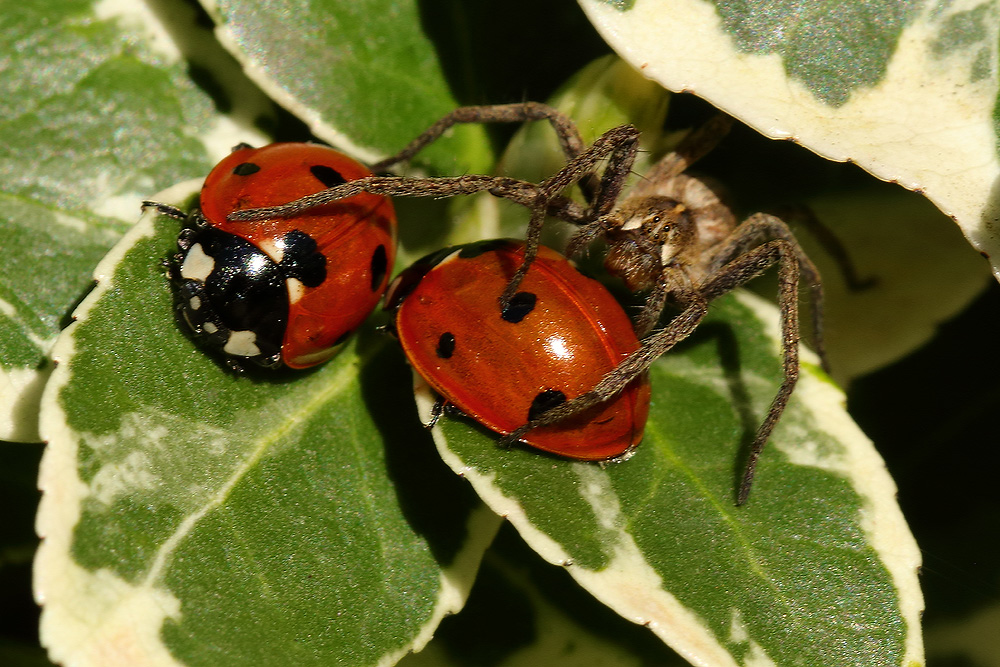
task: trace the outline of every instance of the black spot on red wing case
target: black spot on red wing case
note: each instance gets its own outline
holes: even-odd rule
[[[537,300],[535,293],[523,292],[518,292],[512,298],[509,304],[503,310],[501,315],[504,320],[511,323],[519,323],[529,314],[534,310]]]
[[[528,413],[528,421],[532,421],[548,410],[558,406],[566,402],[566,396],[563,392],[553,389],[548,389],[537,394],[533,400]]]
[[[380,244],[374,251],[371,261],[371,290],[376,291],[382,283],[387,271],[387,252],[385,246]]]
[[[327,272],[327,259],[318,249],[317,243],[311,236],[300,230],[291,230],[281,238],[283,246],[283,255],[279,266],[286,276],[298,279],[307,287],[316,287],[322,284],[326,278]]]
[[[325,187],[330,188],[347,182],[343,175],[333,168],[325,165],[314,165],[309,169],[313,176],[322,183]]]
[[[239,176],[248,176],[260,171],[260,166],[254,163],[246,162],[238,165],[233,169],[232,174]]]
[[[453,334],[449,332],[444,332],[439,338],[438,344],[436,349],[436,353],[439,358],[446,359],[450,358],[454,352],[456,340]]]

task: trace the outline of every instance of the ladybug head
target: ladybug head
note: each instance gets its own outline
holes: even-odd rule
[[[264,253],[242,238],[207,226],[185,228],[178,239],[179,252],[174,256],[169,276],[175,286],[175,308],[197,339],[227,356],[232,367],[239,368],[244,360],[266,367],[281,365],[281,347],[286,327],[289,299],[283,276],[277,264]]]

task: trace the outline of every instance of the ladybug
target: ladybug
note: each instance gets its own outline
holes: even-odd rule
[[[501,309],[498,298],[524,259],[525,243],[511,240],[495,240],[448,248],[428,256],[400,274],[387,291],[386,309],[394,311],[394,331],[412,368],[442,397],[438,406],[450,406],[506,437],[541,413],[586,392],[640,345],[627,314],[602,284],[581,274],[565,257],[543,246],[508,307]],[[642,439],[649,406],[650,385],[644,373],[613,398],[558,423],[533,429],[518,438],[522,443],[550,453],[578,460],[604,460],[626,456]]]
[[[390,199],[377,194],[363,193],[289,217],[247,222],[229,222],[226,216],[237,210],[281,204],[371,174],[366,167],[330,147],[305,143],[276,143],[259,148],[240,144],[208,174],[201,191],[199,208],[188,215],[154,203],[162,213],[186,219],[169,272],[175,287],[175,306],[196,336],[228,357],[229,365],[240,370],[246,360],[265,367],[306,368],[326,361],[377,306],[386,288],[396,249],[396,219]]]

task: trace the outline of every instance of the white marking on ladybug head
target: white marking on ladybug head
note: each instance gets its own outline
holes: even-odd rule
[[[209,334],[213,334],[218,331],[218,327],[214,323],[210,322],[205,322],[202,327],[205,332]]]
[[[300,300],[304,295],[307,287],[299,280],[293,277],[286,279],[286,285],[288,292],[290,304],[294,304]]]
[[[267,238],[262,239],[257,242],[258,247],[272,259],[276,263],[280,263],[283,258],[285,245],[283,236],[276,240]]]
[[[199,296],[196,295],[191,297],[189,301],[189,306],[191,310],[199,310],[202,304]]]
[[[257,356],[262,353],[256,344],[256,333],[252,331],[247,330],[243,331],[233,331],[222,350],[230,355],[248,357]]]
[[[185,279],[195,280],[205,282],[213,271],[215,266],[215,260],[204,252],[201,244],[196,243],[188,250],[181,267],[181,277]]]

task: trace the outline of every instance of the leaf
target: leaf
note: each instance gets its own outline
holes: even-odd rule
[[[421,28],[418,4],[412,0],[392,3],[391,9],[378,0],[352,1],[320,0],[304,5],[284,0],[205,3],[218,24],[217,37],[243,64],[247,75],[272,97],[306,122],[313,134],[359,158],[372,163],[400,149],[432,123],[458,105],[450,90],[435,46]],[[491,166],[493,158],[482,127],[468,126],[456,128],[452,138],[443,139],[419,158],[446,173],[482,172]]]
[[[856,378],[904,357],[927,343],[942,323],[956,316],[992,281],[981,260],[956,229],[925,198],[886,184],[874,183],[809,197],[803,201],[842,242],[861,279],[873,281],[862,289],[850,287],[830,254],[805,225],[796,227],[797,239],[821,271],[825,293],[825,343],[834,379],[843,387]],[[755,280],[753,290],[769,299],[776,293],[776,280]]]
[[[896,489],[871,445],[842,410],[843,398],[807,356],[800,382],[762,460],[748,507],[734,507],[734,495],[743,459],[741,444],[751,438],[780,381],[774,308],[743,294],[714,303],[711,317],[686,344],[660,359],[652,369],[653,403],[645,439],[629,462],[604,465],[557,460],[521,449],[499,450],[482,430],[461,419],[445,419],[435,435],[439,450],[453,470],[468,479],[486,503],[516,527],[526,542],[549,562],[560,564],[594,596],[630,620],[648,625],[664,641],[696,664],[733,665],[770,659],[774,664],[845,665],[909,665],[923,660],[919,624],[922,600],[916,573],[921,558],[895,501]]]
[[[691,90],[772,138],[790,138],[832,160],[852,160],[878,177],[921,192],[957,222],[972,245],[991,259],[994,273],[1000,275],[994,185],[1000,172],[997,150],[996,121],[998,23],[995,7],[987,2],[974,5],[945,2],[763,2],[734,3],[693,0],[640,0],[633,2],[579,0],[596,27],[623,58],[671,90]]]
[[[295,379],[252,376],[236,381],[189,342],[170,317],[170,297],[156,264],[172,252],[176,223],[160,222],[154,237],[140,234],[102,269],[110,277],[84,307],[85,318],[65,335],[60,366],[45,399],[45,436],[52,440],[42,482],[47,491],[38,526],[47,536],[38,561],[39,595],[46,600],[44,636],[55,657],[74,651],[97,662],[390,663],[409,647],[419,647],[445,610],[458,607],[494,522],[470,507],[468,498],[427,499],[435,491],[462,496],[450,474],[438,477],[433,462],[416,460],[430,443],[405,415],[412,413],[398,354],[366,332],[331,365]],[[322,137],[370,149],[375,155],[396,150],[441,112],[413,98],[459,89],[439,41],[423,37],[434,28],[423,7],[395,3],[400,15],[386,16],[383,4],[335,3],[320,10],[269,3],[221,16],[221,36],[249,26],[234,50],[252,72],[262,61],[272,65],[262,82]],[[809,490],[814,516],[795,503],[810,504],[799,497],[783,501],[797,512],[793,519],[822,515],[832,505],[864,563],[857,581],[875,584],[875,602],[816,594],[809,599],[813,611],[828,599],[861,617],[884,600],[901,608],[876,619],[893,655],[916,655],[914,557],[906,534],[900,559],[909,562],[885,570],[857,523],[858,494],[818,474],[819,484],[790,477]],[[780,514],[763,518],[763,485],[755,492],[749,520],[724,512],[739,458],[737,444],[755,425],[777,381],[772,373],[764,387],[742,365],[727,361],[722,378],[747,377],[754,397],[751,409],[733,395],[716,396],[708,407],[725,418],[714,429],[727,432],[704,449],[717,524],[732,518],[729,532],[699,534],[695,523],[688,543],[725,542],[741,530],[768,545],[771,533],[788,536]],[[444,174],[479,169],[488,156],[478,129],[458,133],[420,165]],[[704,594],[711,643],[722,636],[723,650],[752,659],[759,649],[733,638],[731,618],[700,579],[672,591],[686,603]],[[451,223],[442,216],[430,226],[423,204],[399,203],[410,255],[448,243]],[[639,458],[607,473],[623,490],[666,481],[663,435]],[[174,179],[204,174],[203,145],[215,156],[236,123],[210,110],[205,124],[192,123],[198,168],[175,172]],[[747,621],[746,635],[769,655],[784,628],[767,609]],[[581,473],[544,458],[531,467],[543,495],[550,479],[571,490]],[[193,74],[223,107],[234,99],[229,76],[215,68]],[[730,581],[747,582],[747,608],[766,606],[753,570],[722,567]],[[644,550],[698,579],[701,573],[656,544],[646,518]],[[563,550],[603,558],[603,546],[574,518],[581,541]],[[533,50],[523,78],[552,68],[551,50]],[[336,19],[366,7],[362,22],[340,31]],[[813,588],[814,580],[775,577],[776,585]],[[817,642],[851,628],[818,624]],[[364,53],[345,73],[330,58]],[[373,566],[385,553],[399,558],[391,571]],[[338,550],[340,535],[371,550]],[[388,65],[382,78],[360,72],[369,64]],[[165,125],[165,145],[189,126]],[[560,498],[595,514],[572,490]],[[657,378],[669,406],[675,381]],[[645,517],[619,498],[620,515]],[[339,88],[326,87],[332,72],[348,77]],[[87,652],[138,647],[149,654]],[[302,133],[286,116],[276,131]],[[314,70],[301,74],[289,66],[307,60]],[[474,35],[497,32],[501,17]],[[58,317],[63,317],[82,290],[75,290]],[[833,608],[821,622],[848,616]],[[400,57],[395,44],[410,45],[408,57]],[[365,109],[370,118],[335,111]],[[493,57],[500,64],[519,44]],[[842,399],[831,390],[824,402],[836,404]],[[387,44],[387,60],[371,48]],[[782,454],[775,447],[765,455],[770,462]],[[399,602],[403,593],[415,603],[409,609]],[[889,493],[882,474],[880,504]],[[365,77],[374,90],[349,80]],[[355,139],[369,124],[378,131]],[[511,86],[515,99],[523,94],[519,83]],[[328,445],[350,443],[350,453]]]
[[[462,613],[445,619],[431,643],[421,652],[404,658],[398,665],[406,667],[489,664],[507,667],[570,667],[652,665],[663,667],[679,667],[688,663],[657,640],[646,628],[628,622],[588,595],[564,570],[544,562],[528,548],[512,528],[504,526],[487,552],[475,586]]]
[[[157,23],[136,3],[114,15],[104,2],[100,16],[89,1],[4,2],[0,25],[11,52],[0,71],[0,178],[3,203],[0,226],[6,252],[0,267],[0,439],[37,440],[38,399],[50,368],[46,360],[55,337],[72,308],[90,286],[92,268],[137,217],[140,200],[164,186],[205,172],[208,164],[204,140],[214,118],[209,98],[194,87],[176,50],[150,36]]]
[[[36,525],[43,541],[36,563],[36,594],[44,602],[41,635],[54,660],[81,665],[144,664],[389,664],[427,642],[441,617],[460,608],[497,523],[436,460],[412,410],[399,354],[369,329],[333,361],[309,374],[233,376],[184,336],[173,318],[170,289],[158,265],[174,249],[178,222],[148,214],[97,268],[100,283],[77,311],[77,321],[61,335],[54,352],[58,365],[43,397],[42,434],[49,442],[39,477],[44,495]],[[182,204],[198,186],[192,183],[160,198]]]

